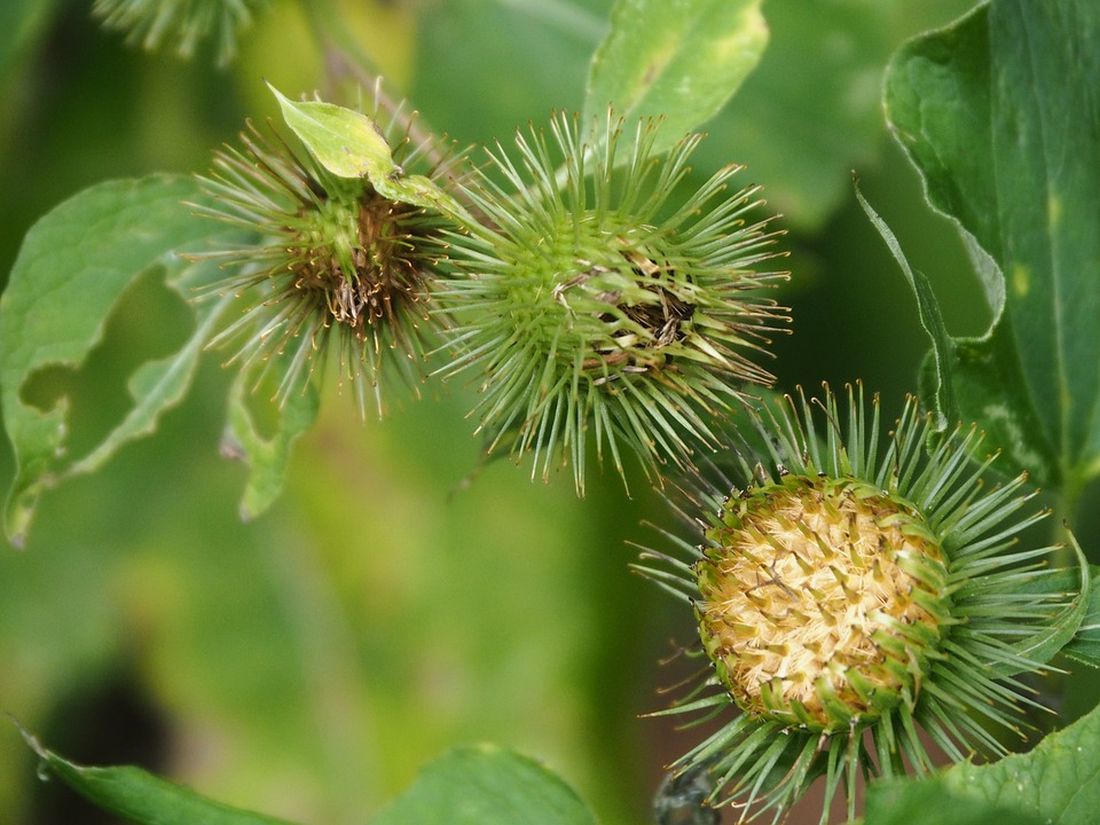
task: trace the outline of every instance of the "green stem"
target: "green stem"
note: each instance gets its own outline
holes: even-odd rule
[[[1057,561],[1059,566],[1068,566],[1074,564],[1073,552],[1068,543],[1069,534],[1075,532],[1076,520],[1076,514],[1083,490],[1083,486],[1075,475],[1069,474],[1054,507],[1054,523],[1052,527],[1052,540],[1063,545],[1057,553]]]
[[[400,119],[400,123],[413,145],[426,147],[424,157],[430,166],[442,165],[447,159],[432,131],[423,124],[417,111],[409,109],[386,94],[381,83],[381,76],[368,54],[350,34],[351,29],[335,0],[302,0],[302,5],[312,31],[321,50],[327,77],[334,87],[343,79],[350,78],[373,93],[379,108]]]
[[[373,62],[350,33],[350,28],[336,0],[302,0],[302,7],[316,40],[327,57],[331,50],[336,50],[346,57],[352,58],[362,66],[372,66]]]

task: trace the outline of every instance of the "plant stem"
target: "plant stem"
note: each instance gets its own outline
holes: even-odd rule
[[[1075,531],[1076,521],[1076,514],[1083,489],[1083,485],[1074,474],[1070,473],[1065,476],[1067,480],[1063,486],[1054,508],[1054,523],[1052,527],[1052,538],[1054,542],[1062,544],[1057,554],[1057,559],[1059,566],[1068,566],[1073,564],[1073,553],[1068,543],[1069,535]]]
[[[380,75],[369,56],[349,33],[350,29],[336,0],[302,0],[302,6],[323,56],[325,71],[330,83],[334,88],[342,79],[349,78],[373,92],[378,107],[397,119],[410,141],[416,146],[422,146],[429,166],[439,166],[447,160],[433,131],[425,127],[415,109],[406,110],[403,102],[397,101],[385,93]]]

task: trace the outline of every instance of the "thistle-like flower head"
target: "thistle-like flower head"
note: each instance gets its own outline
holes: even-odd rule
[[[773,376],[753,360],[765,353],[771,332],[787,320],[782,309],[758,292],[787,274],[754,268],[777,255],[768,217],[759,216],[758,186],[730,192],[730,181],[740,167],[725,167],[682,201],[676,201],[677,188],[689,171],[688,160],[701,137],[689,135],[664,156],[654,151],[655,124],[642,122],[626,136],[611,117],[597,139],[582,140],[576,119],[558,115],[551,123],[552,141],[539,129],[516,137],[517,160],[500,148],[490,152],[490,166],[465,192],[481,219],[453,238],[450,257],[466,277],[447,281],[438,298],[456,323],[451,341],[461,349],[446,373],[472,368],[480,371],[482,396],[476,411],[493,444],[512,437],[515,453],[534,452],[535,469],[547,476],[555,461],[572,462],[578,490],[583,491],[586,440],[591,427],[600,454],[606,446],[621,474],[621,444],[639,455],[648,471],[668,457],[678,464],[690,452],[688,435],[706,441],[711,434],[704,416],[742,398],[743,384],[770,384]]]
[[[177,53],[184,58],[190,58],[201,41],[212,36],[216,38],[219,65],[226,65],[235,54],[237,33],[250,25],[255,10],[267,4],[267,0],[96,0],[92,10],[107,28],[128,32],[128,42],[139,45],[146,50],[158,49],[166,40],[174,40]]]
[[[940,639],[940,623],[949,620],[950,605],[946,592],[947,572],[936,539],[912,504],[852,477],[832,478],[790,474],[733,500],[724,508],[721,522],[706,532],[708,548],[695,566],[700,598],[697,607],[703,644],[726,688],[743,709],[814,730],[833,732],[846,729],[855,715],[868,722],[915,688],[928,653]]]
[[[382,412],[380,381],[385,360],[395,365],[414,389],[419,379],[427,332],[430,325],[428,283],[434,276],[440,246],[431,240],[442,220],[419,207],[380,195],[366,179],[335,176],[305,150],[294,150],[273,131],[269,138],[250,123],[238,147],[226,147],[215,155],[213,171],[201,181],[213,204],[199,207],[203,213],[253,233],[251,242],[214,253],[231,275],[216,288],[237,293],[246,301],[242,315],[211,342],[244,339],[234,359],[249,363],[287,358],[279,394],[285,397],[335,349],[341,377],[353,383],[361,408],[369,385]],[[410,123],[397,112],[386,132],[396,161],[411,170],[437,147],[413,143],[399,125]],[[449,165],[445,160],[432,171],[440,171]]]
[[[708,669],[692,694],[660,714],[718,713],[735,705],[741,712],[676,763],[679,771],[708,769],[717,784],[710,803],[741,802],[746,817],[774,808],[776,821],[817,777],[825,775],[824,823],[837,788],[844,785],[853,817],[856,776],[926,771],[933,765],[918,731],[921,727],[950,759],[962,760],[979,750],[996,756],[1006,751],[998,735],[1020,731],[1023,706],[1038,707],[1017,675],[1043,667],[1030,657],[1029,641],[1066,611],[1065,594],[1024,592],[1052,547],[1017,548],[1018,535],[1047,514],[1026,511],[1025,477],[989,489],[982,482],[992,458],[977,466],[971,459],[982,437],[973,427],[932,438],[931,423],[911,400],[882,448],[877,398],[868,411],[861,392],[848,388],[846,417],[827,386],[823,402],[787,399],[755,417],[769,455],[757,457],[743,441],[731,448],[735,481],[714,466],[683,487],[679,511],[696,531],[690,539],[665,531],[680,552],[645,549],[641,570],[694,608]]]

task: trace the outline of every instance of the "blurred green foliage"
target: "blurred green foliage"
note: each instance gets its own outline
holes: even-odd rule
[[[465,385],[430,385],[422,402],[404,399],[384,422],[360,421],[353,402],[330,386],[318,425],[296,446],[285,494],[266,516],[245,526],[236,517],[244,470],[218,458],[227,379],[214,353],[205,359],[189,400],[166,415],[156,437],[128,446],[105,470],[46,494],[25,552],[0,552],[0,704],[68,757],[97,764],[137,760],[226,802],[299,821],[358,823],[412,781],[418,767],[458,742],[492,740],[542,758],[576,788],[607,825],[643,822],[662,767],[681,747],[669,725],[635,716],[665,704],[654,688],[677,680],[677,666],[655,667],[670,638],[690,639],[691,618],[625,571],[639,522],[662,506],[651,493],[628,500],[611,474],[577,502],[567,476],[543,487],[504,460],[479,468]],[[781,386],[861,378],[897,411],[927,347],[909,290],[850,192],[849,169],[859,170],[865,195],[896,231],[913,265],[928,274],[953,335],[979,333],[988,323],[978,286],[953,229],[926,209],[916,176],[886,135],[878,99],[885,59],[906,37],[965,11],[966,0],[914,4],[900,0],[769,0],[763,7],[773,33],[761,65],[714,123],[697,172],[731,161],[745,162],[790,228],[792,282],[781,298],[793,307],[795,334],[777,345]],[[242,36],[240,58],[229,70],[130,51],[92,23],[87,3],[18,1],[0,10],[0,175],[6,218],[0,226],[0,272],[6,273],[30,223],[64,197],[108,177],[205,169],[212,150],[252,118],[277,114],[263,78],[289,93],[327,87],[323,59],[297,3],[278,1]],[[382,72],[414,101],[426,121],[462,142],[509,138],[514,128],[581,105],[588,61],[607,24],[606,0],[375,0],[342,3],[351,33]],[[179,298],[153,276],[142,279],[110,321],[107,337],[82,368],[42,377],[41,393],[73,392],[73,452],[99,438],[126,406],[125,379],[146,356],[168,354],[186,338]],[[39,783],[16,729],[0,727],[0,808],[4,821],[32,825],[74,820],[61,791]],[[12,472],[7,445],[0,449],[5,481]]]

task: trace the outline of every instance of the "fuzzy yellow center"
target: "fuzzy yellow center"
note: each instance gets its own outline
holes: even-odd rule
[[[870,718],[918,690],[925,651],[938,640],[938,612],[945,605],[942,554],[933,537],[908,505],[857,480],[789,477],[777,484],[731,500],[723,512],[723,524],[707,533],[713,546],[696,568],[702,599],[698,607],[702,638],[732,696],[748,711],[823,730],[838,730],[853,719]]]

